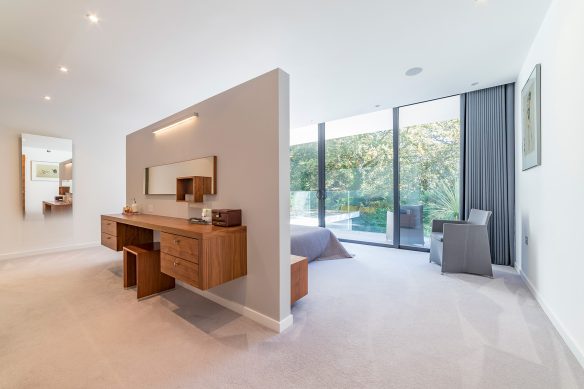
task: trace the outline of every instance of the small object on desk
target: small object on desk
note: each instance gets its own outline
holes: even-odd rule
[[[136,202],[135,197],[131,206],[131,212],[134,213],[138,213],[138,204]]]
[[[212,221],[212,209],[203,209],[202,212],[202,219],[209,223],[213,222]]]
[[[211,224],[205,220],[204,220],[200,218],[190,218],[189,221],[190,224],[197,224],[206,225]]]
[[[59,195],[64,196],[65,194],[70,192],[70,187],[61,187],[63,186],[59,187]]]
[[[123,214],[128,215],[132,215],[139,214],[139,212],[133,212],[131,206],[125,206],[123,209]]]
[[[194,202],[194,194],[185,194],[184,197],[184,201],[189,202]]]
[[[212,224],[216,226],[229,227],[236,226],[240,226],[242,222],[242,214],[240,209],[212,209]]]

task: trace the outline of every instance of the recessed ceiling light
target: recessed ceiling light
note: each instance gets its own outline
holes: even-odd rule
[[[423,72],[423,68],[419,67],[415,67],[408,69],[405,74],[407,75],[405,76],[414,76],[418,75]]]
[[[86,16],[89,21],[94,24],[96,24],[100,21],[99,17],[95,14],[91,13],[88,13]]]
[[[488,0],[475,0],[475,4],[479,5],[483,5],[487,4]]]
[[[69,69],[68,68],[64,66],[60,66],[59,68],[60,72],[64,73],[68,73]]]
[[[45,97],[44,95],[44,100],[49,101],[51,100],[51,96],[47,95]]]

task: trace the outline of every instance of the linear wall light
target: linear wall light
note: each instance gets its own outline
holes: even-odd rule
[[[153,130],[153,134],[159,134],[167,131],[194,118],[198,117],[200,115],[196,112],[192,113],[194,114],[188,116],[188,117],[181,119],[173,123],[166,125],[167,126],[161,128],[154,131]]]

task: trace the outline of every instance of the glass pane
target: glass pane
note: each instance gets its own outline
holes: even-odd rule
[[[429,248],[432,219],[457,219],[459,215],[460,111],[460,97],[456,96],[400,108],[399,114],[400,128],[399,154],[400,162],[400,245]]]
[[[318,202],[317,198],[318,182],[318,125],[313,125],[291,130],[290,135],[290,224],[314,226],[318,226]]]
[[[327,195],[325,203],[326,210],[325,223],[340,238],[379,243],[393,243],[392,219],[393,203],[393,135],[392,127],[393,119],[392,110],[384,110],[365,115],[361,115],[326,123],[326,168],[325,172]]]

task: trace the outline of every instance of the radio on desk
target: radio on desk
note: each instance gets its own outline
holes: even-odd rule
[[[212,209],[212,224],[216,226],[229,227],[236,226],[240,226],[242,222],[242,214],[240,209]]]

